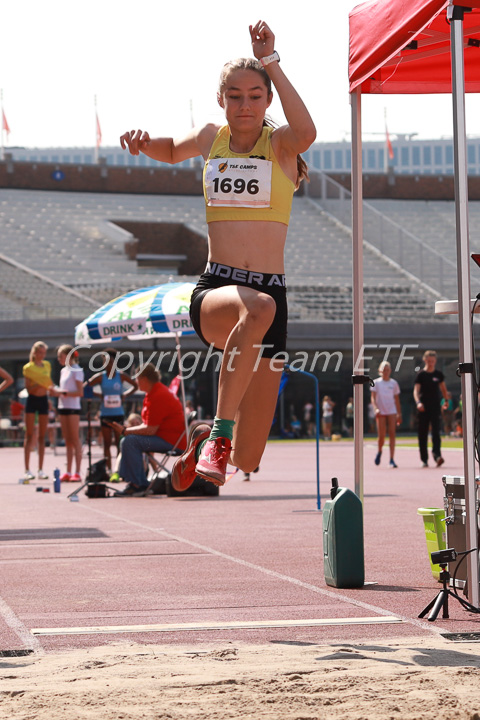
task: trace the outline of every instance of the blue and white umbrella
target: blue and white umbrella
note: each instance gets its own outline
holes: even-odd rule
[[[191,283],[182,283],[178,282],[158,285],[131,291],[109,302],[94,312],[75,328],[75,345],[88,345],[96,343],[104,343],[126,339],[136,341],[147,340],[157,337],[175,336],[177,340],[177,351],[181,385],[182,400],[185,411],[185,395],[183,375],[181,373],[181,352],[179,336],[195,334],[189,316],[190,298],[195,285]],[[186,431],[188,431],[186,413],[185,414]]]
[[[102,306],[76,327],[75,334],[75,344],[102,343],[123,339],[138,341],[168,335],[194,334],[189,315],[190,298],[195,285],[191,283],[177,283],[165,284],[134,290],[118,297]]]

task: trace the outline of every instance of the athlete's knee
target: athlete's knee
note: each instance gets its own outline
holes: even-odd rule
[[[246,320],[253,324],[268,328],[271,324],[275,316],[276,308],[275,300],[270,296],[264,293],[257,293],[252,297],[250,298],[246,304]]]

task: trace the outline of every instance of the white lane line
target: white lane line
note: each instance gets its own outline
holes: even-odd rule
[[[77,627],[63,628],[40,628],[31,630],[33,635],[68,635],[133,633],[199,631],[249,629],[307,627],[360,624],[399,623],[403,622],[400,618],[393,616],[380,617],[307,619],[291,620],[241,621],[221,622],[193,623],[169,624],[135,625]]]
[[[6,624],[18,637],[27,650],[29,649],[40,655],[44,654],[43,648],[38,640],[33,636],[31,632],[22,622],[4,600],[0,596],[0,616]]]
[[[184,543],[213,555],[283,581],[296,585],[302,588],[337,601],[341,601],[370,612],[384,616],[391,616],[391,611],[352,598],[311,584],[242,559],[227,554],[196,542],[168,532],[162,529],[155,529],[138,522],[117,516],[90,506],[84,506],[86,509],[116,520],[120,520],[124,522],[151,532],[157,533],[174,540]],[[442,630],[427,622],[397,614],[398,618],[404,622],[437,635],[441,634]]]

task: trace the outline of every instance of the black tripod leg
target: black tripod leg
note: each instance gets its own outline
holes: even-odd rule
[[[77,496],[81,491],[84,488],[89,484],[87,479],[78,489],[77,489],[72,492],[68,495],[67,494],[67,499],[69,499],[74,496]]]
[[[443,591],[440,591],[436,597],[426,606],[418,616],[418,618],[423,618],[433,607],[441,595]]]
[[[441,608],[443,607],[443,618],[448,618],[448,590],[442,589],[436,597],[433,608],[427,620],[431,622],[435,621]]]

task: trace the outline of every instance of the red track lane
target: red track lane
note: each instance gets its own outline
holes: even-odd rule
[[[441,588],[431,575],[422,518],[417,515],[417,507],[443,507],[442,474],[463,475],[463,453],[446,449],[444,467],[421,469],[416,448],[397,448],[398,469],[388,468],[388,450],[380,467],[374,466],[375,443],[365,442],[365,497],[364,508],[366,581],[376,583],[354,591],[327,587],[323,578],[322,513],[316,510],[316,471],[314,442],[269,443],[259,472],[247,483],[238,472],[216,498],[191,497],[115,498],[91,500],[82,493],[77,504],[66,500],[74,485],[63,485],[61,494],[54,494],[52,481],[18,485],[22,467],[22,450],[15,448],[2,449],[0,556],[2,582],[0,610],[0,650],[30,649],[44,651],[91,646],[127,640],[144,643],[200,643],[218,641],[323,643],[332,641],[377,640],[436,632],[480,632],[480,618],[466,612],[455,600],[450,603],[450,620],[416,620],[419,613]],[[31,629],[195,623],[380,617],[393,614],[405,619],[401,624],[328,625],[319,627],[191,630],[97,634],[32,635]],[[321,443],[320,453],[322,504],[328,499],[331,476],[338,477],[340,485],[353,489],[353,443]],[[48,453],[46,466],[52,477],[54,465],[65,459]],[[38,486],[51,487],[50,493],[36,492]]]

